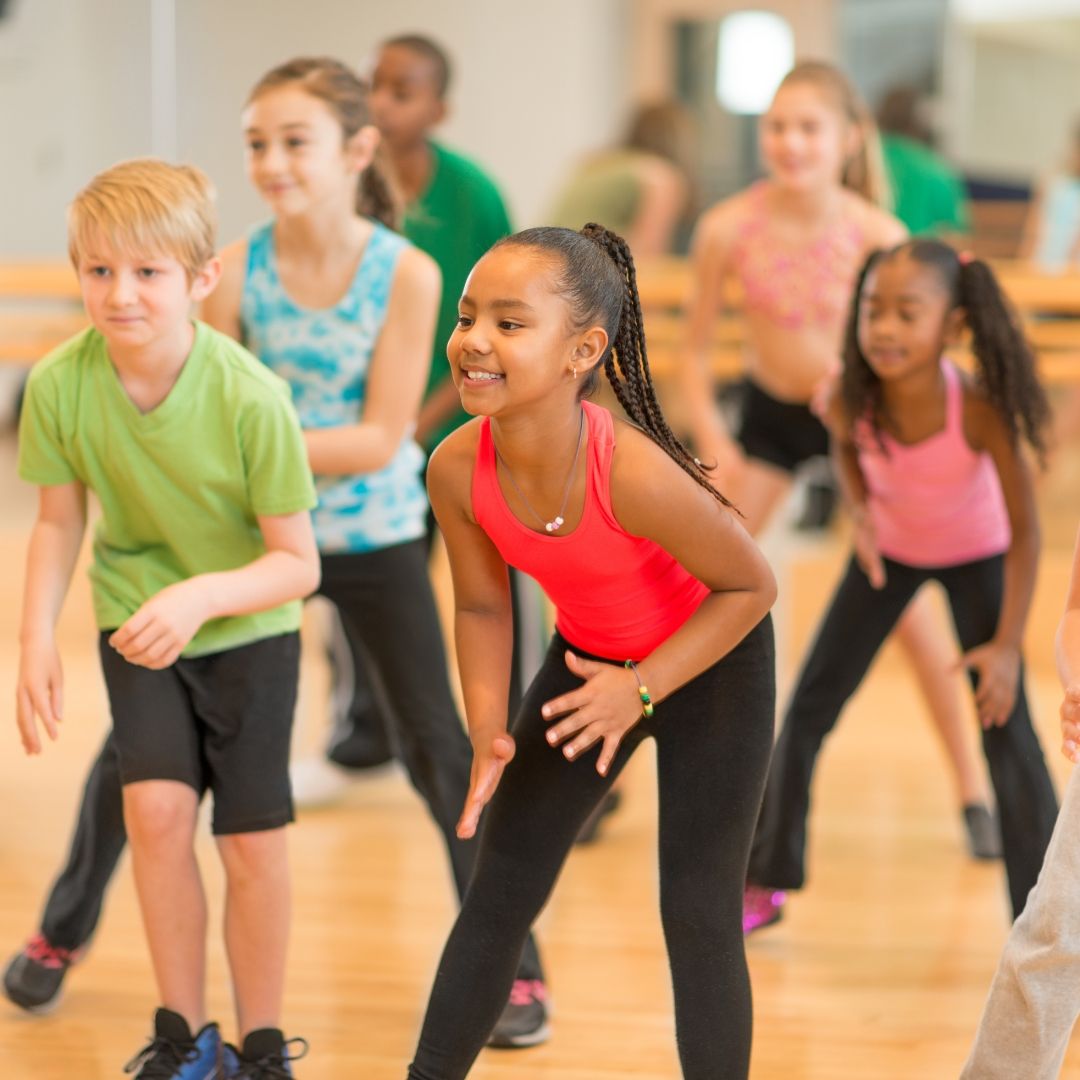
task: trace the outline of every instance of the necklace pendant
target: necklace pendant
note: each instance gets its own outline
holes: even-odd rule
[[[546,523],[545,526],[545,530],[550,533],[554,532],[560,528],[564,524],[564,520],[562,516],[556,516],[553,520]]]

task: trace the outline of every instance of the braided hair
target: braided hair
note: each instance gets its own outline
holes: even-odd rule
[[[672,432],[660,409],[649,367],[635,267],[628,245],[622,238],[601,225],[590,222],[579,232],[567,228],[541,227],[525,230],[496,242],[495,248],[510,246],[526,247],[554,254],[562,265],[556,276],[560,293],[567,299],[574,325],[579,330],[599,320],[607,331],[609,344],[601,360],[604,372],[625,414],[703,488],[725,506],[735,508],[709,481],[707,470]],[[598,363],[583,381],[581,397],[594,392],[598,382]]]
[[[977,362],[976,385],[1004,419],[1015,447],[1022,439],[1029,443],[1043,463],[1046,451],[1044,432],[1050,416],[1049,402],[1037,377],[1033,352],[1022,331],[1019,320],[988,265],[937,240],[923,238],[906,241],[890,250],[871,253],[859,275],[845,336],[842,396],[845,410],[851,419],[866,415],[879,437],[884,421],[881,381],[871,368],[858,344],[859,303],[869,272],[885,261],[903,255],[936,271],[950,298],[951,308],[963,308],[972,339],[970,348]]]
[[[306,92],[322,101],[330,110],[341,126],[346,140],[371,123],[366,86],[355,72],[342,62],[328,57],[300,57],[279,65],[265,74],[254,87],[248,99],[249,104],[266,91],[285,85],[296,84]],[[373,218],[389,228],[398,229],[402,214],[402,201],[398,192],[394,171],[380,143],[373,158],[360,175],[356,201],[356,213]]]

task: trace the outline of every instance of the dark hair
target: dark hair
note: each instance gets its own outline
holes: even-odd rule
[[[627,416],[667,453],[690,476],[724,505],[733,506],[709,481],[707,471],[672,432],[661,411],[650,375],[634,263],[627,243],[619,236],[596,223],[589,223],[580,232],[560,227],[541,227],[525,230],[498,241],[491,250],[509,246],[529,248],[552,254],[562,264],[555,281],[559,291],[567,300],[573,324],[577,330],[599,321],[608,334],[609,343],[601,362],[606,376]],[[583,382],[581,397],[594,391],[598,383],[597,364]]]
[[[848,416],[853,419],[867,415],[879,438],[883,420],[881,383],[861,351],[858,340],[859,302],[869,273],[885,261],[904,255],[916,262],[935,269],[949,295],[952,308],[963,308],[972,337],[971,350],[977,362],[976,383],[1006,422],[1015,446],[1022,437],[1033,447],[1042,463],[1047,448],[1042,434],[1050,415],[1048,400],[1036,374],[1034,356],[1010,304],[986,263],[967,254],[962,256],[946,243],[930,239],[911,239],[889,250],[872,253],[860,272],[846,332],[842,386],[843,403]]]
[[[407,34],[393,37],[383,42],[380,48],[401,47],[416,53],[431,62],[434,68],[436,93],[439,99],[444,99],[450,86],[452,70],[449,58],[445,50],[429,37],[419,34]]]
[[[371,122],[368,107],[368,91],[361,79],[344,63],[328,57],[295,58],[270,70],[257,83],[248,98],[249,104],[267,91],[293,82],[327,105],[341,125],[346,141]],[[359,179],[356,205],[357,213],[373,218],[392,229],[398,229],[402,212],[402,204],[394,173],[380,146]]]

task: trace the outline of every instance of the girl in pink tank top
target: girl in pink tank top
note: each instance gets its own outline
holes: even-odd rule
[[[1041,458],[1048,405],[1035,373],[1033,357],[988,266],[937,241],[915,240],[871,257],[862,271],[847,336],[840,396],[833,402],[830,423],[841,487],[855,519],[854,556],[825,616],[795,690],[776,749],[750,866],[749,906],[767,907],[771,922],[778,918],[785,890],[803,885],[809,793],[817,751],[914,592],[928,580],[938,580],[946,590],[982,727],[982,742],[997,800],[1008,887],[1014,914],[1019,914],[1037,878],[1056,817],[1056,799],[1029,713],[1023,683],[1021,641],[1035,582],[1039,543],[1030,475],[1020,444],[1026,441]],[[970,380],[941,355],[969,329],[977,374]]]
[[[467,282],[447,355],[466,410],[478,417],[442,442],[428,466],[430,494],[448,550],[454,582],[458,657],[473,755],[472,783],[458,828],[462,837],[473,836],[486,805],[472,883],[443,955],[409,1077],[413,1080],[459,1080],[467,1075],[506,999],[526,932],[548,897],[576,834],[638,745],[648,737],[657,742],[662,912],[673,978],[680,1061],[689,1080],[745,1080],[750,1062],[751,1005],[740,918],[745,866],[772,745],[775,661],[768,613],[776,590],[770,569],[730,506],[667,427],[650,379],[633,263],[626,243],[598,225],[580,231],[532,229],[501,241],[477,264]],[[507,566],[533,574],[557,607],[556,634],[511,729],[506,715],[511,637]],[[631,424],[584,400],[602,368]]]

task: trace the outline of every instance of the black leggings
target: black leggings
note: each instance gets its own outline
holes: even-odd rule
[[[472,755],[451,692],[442,637],[428,575],[426,542],[418,540],[367,553],[323,556],[320,592],[336,606],[351,647],[362,654],[383,715],[390,719],[410,781],[424,799],[446,842],[459,897],[464,895],[476,856],[477,842],[458,840],[454,831],[468,788]],[[125,842],[119,769],[110,733],[89,775],[68,862],[52,889],[42,918],[42,931],[52,944],[71,949],[84,945],[96,927],[107,886]],[[529,936],[522,960],[521,978],[543,978],[535,943]]]
[[[556,634],[540,671],[526,695],[513,729],[518,748],[487,811],[473,880],[441,959],[410,1075],[411,1080],[458,1080],[466,1076],[504,1004],[527,932],[547,900],[581,825],[609,788],[637,746],[648,736],[657,739],[661,913],[673,980],[678,1047],[684,1076],[690,1080],[744,1080],[749,1066],[752,1011],[741,924],[743,886],[753,828],[758,813],[772,741],[774,721],[775,663],[771,621],[767,617],[728,655],[656,707],[655,715],[629,731],[606,778],[596,773],[596,747],[572,763],[546,742],[540,705],[582,683],[564,664],[565,640]]]
[[[885,558],[886,585],[875,591],[853,557],[821,625],[794,692],[775,751],[751,860],[749,879],[762,886],[797,889],[803,885],[810,788],[817,755],[849,697],[856,691],[875,655],[917,590],[927,581],[936,580],[946,589],[958,640],[965,651],[989,641],[995,633],[1002,604],[1004,557],[1000,556],[947,568],[918,569]],[[982,742],[1000,814],[1005,867],[1014,917],[1020,913],[1037,878],[1056,819],[1057,803],[1038,738],[1031,724],[1022,671],[1015,704],[1006,725],[982,731]]]

